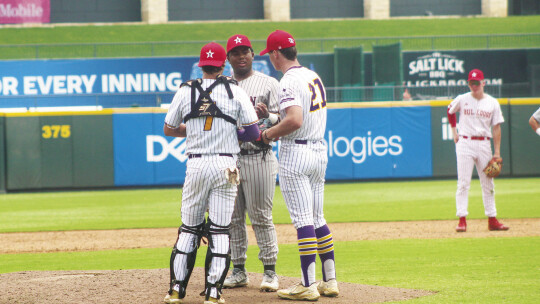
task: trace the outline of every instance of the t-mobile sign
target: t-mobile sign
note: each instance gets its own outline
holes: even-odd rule
[[[34,23],[50,23],[50,0],[0,0],[0,24]]]

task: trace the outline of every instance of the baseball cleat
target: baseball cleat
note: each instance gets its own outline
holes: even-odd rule
[[[218,299],[211,297],[209,297],[209,299],[204,301],[203,304],[215,304],[215,303],[219,304],[223,304],[225,303],[225,299],[222,297],[221,297]]]
[[[296,285],[294,285],[287,289],[282,289],[277,291],[277,295],[281,298],[292,300],[303,301],[316,301],[319,299],[320,295],[317,289],[317,285],[318,284],[314,283],[308,287],[303,286],[300,282]]]
[[[466,221],[466,217],[460,217],[460,219],[457,227],[456,228],[456,232],[466,232],[467,225]]]
[[[317,288],[320,295],[330,297],[335,297],[339,295],[339,291],[338,286],[336,279],[332,279],[328,281],[327,282],[323,281],[320,282]]]
[[[277,291],[279,287],[279,283],[277,273],[276,275],[275,271],[269,270],[265,270],[264,272],[262,281],[260,286],[260,290],[262,291],[273,292]]]
[[[509,227],[501,223],[494,217],[490,217],[488,220],[488,229],[491,231],[504,231],[509,230]]]
[[[233,268],[232,274],[225,279],[223,286],[225,288],[230,288],[247,286],[249,282],[249,279],[245,270],[242,270],[237,268]]]
[[[167,293],[167,294],[164,299],[164,303],[171,304],[177,304],[182,303],[182,300],[180,299],[178,291],[174,290],[173,290],[172,294]]]

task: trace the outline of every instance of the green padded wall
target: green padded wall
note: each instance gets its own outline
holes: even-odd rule
[[[0,115],[0,193],[1,193],[5,192],[6,188],[5,166],[5,146],[6,148],[5,141],[5,127],[4,122],[5,124],[5,119],[3,115]]]
[[[112,123],[112,115],[86,115],[82,116],[73,116],[73,157],[76,160],[73,165],[73,186],[78,187],[107,186],[114,186],[113,140]]]
[[[510,117],[511,125],[510,133],[511,137],[512,145],[511,155],[512,172],[515,175],[540,175],[540,139],[537,134],[533,131],[528,122],[532,114],[540,107],[540,103],[526,105],[512,104]]]
[[[30,116],[25,118],[15,117],[6,117],[5,125],[6,143],[6,166],[7,190],[17,189],[42,188],[41,177],[41,144],[40,117],[34,117]]]
[[[6,133],[6,164],[7,190],[61,188],[73,188],[114,186],[113,144],[112,131],[112,115],[42,115],[10,115],[5,118]]]

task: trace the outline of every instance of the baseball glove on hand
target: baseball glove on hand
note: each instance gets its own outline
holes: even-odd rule
[[[498,177],[502,170],[503,161],[502,158],[495,157],[490,160],[490,161],[486,167],[483,171],[488,177],[493,178]]]
[[[259,149],[262,150],[268,150],[272,148],[273,147],[269,144],[264,143],[262,136],[263,131],[271,127],[272,126],[270,121],[268,118],[264,118],[259,121],[258,124],[260,132],[259,137],[255,140],[251,142]]]

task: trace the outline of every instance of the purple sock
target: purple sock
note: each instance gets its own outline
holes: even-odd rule
[[[297,229],[297,234],[299,249],[301,265],[302,273],[302,284],[307,287],[314,283],[315,283],[315,266],[317,250],[317,241],[314,226],[305,226]]]
[[[316,229],[315,230],[317,240],[318,250],[318,254],[321,261],[322,267],[323,280],[326,281],[336,278],[335,269],[334,247],[333,242],[333,238],[329,228],[326,224]]]

